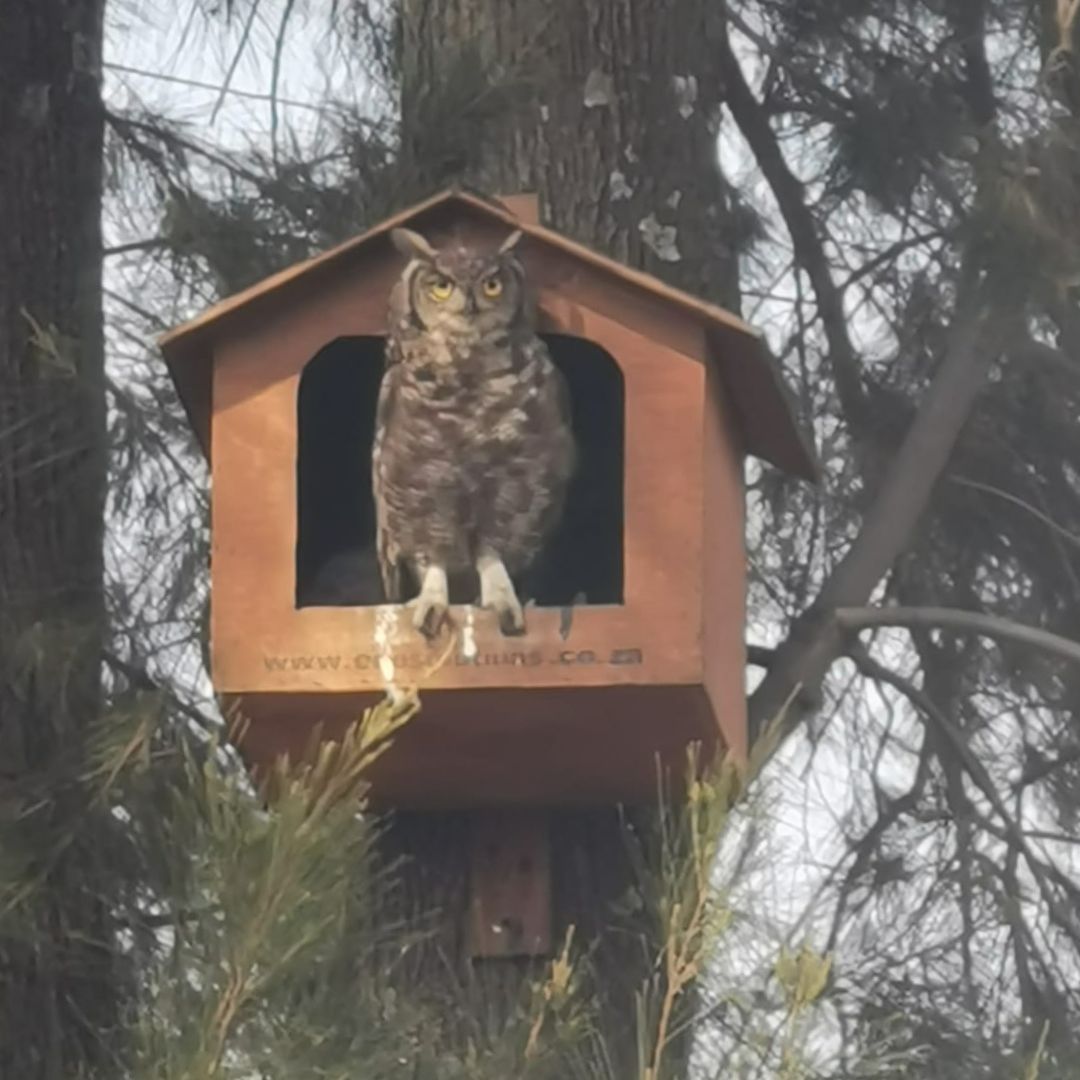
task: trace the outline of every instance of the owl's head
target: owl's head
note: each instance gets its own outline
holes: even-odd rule
[[[398,227],[390,233],[394,245],[409,261],[403,273],[399,286],[410,315],[426,330],[441,330],[451,333],[488,333],[508,328],[524,318],[526,297],[524,271],[513,251],[523,235],[514,231],[495,251],[483,251],[460,243],[437,249],[418,233]]]

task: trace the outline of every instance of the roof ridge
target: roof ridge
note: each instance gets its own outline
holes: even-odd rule
[[[628,266],[548,226],[520,219],[495,198],[457,186],[445,189],[386,218],[353,237],[317,254],[286,267],[212,305],[199,314],[159,336],[157,345],[164,350],[242,309],[266,294],[281,288],[318,267],[335,261],[413,218],[455,199],[520,229],[524,233],[580,258],[636,287],[649,291],[713,323],[760,340],[761,333],[732,312],[663,281],[654,275]]]

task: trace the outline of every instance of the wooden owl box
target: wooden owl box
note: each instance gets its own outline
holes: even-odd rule
[[[738,318],[539,226],[529,198],[495,201],[456,191],[438,195],[326,253],[275,275],[165,335],[162,347],[176,387],[212,465],[211,672],[217,692],[239,701],[250,722],[240,750],[255,768],[282,752],[300,753],[317,723],[331,736],[394,687],[418,686],[423,708],[375,767],[373,795],[379,804],[407,808],[631,802],[655,798],[658,760],[681,770],[689,741],[745,752],[744,611],[745,578],[743,464],[748,453],[807,479],[815,470],[758,335]],[[579,461],[561,520],[531,574],[524,636],[505,636],[473,595],[451,596],[451,625],[431,644],[413,628],[408,607],[385,603],[377,570],[371,456],[385,339],[388,293],[404,266],[389,233],[402,224],[438,245],[450,237],[495,248],[514,228],[524,231],[517,251],[536,296],[540,333],[568,386]]]

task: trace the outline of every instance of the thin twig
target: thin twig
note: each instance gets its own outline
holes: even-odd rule
[[[1076,888],[1055,865],[1048,865],[1036,857],[1021,826],[1009,811],[986,768],[970,746],[964,733],[927,693],[903,676],[875,660],[863,646],[855,645],[847,652],[863,675],[880,680],[898,690],[929,719],[946,739],[974,784],[982,793],[1001,821],[1007,838],[1027,863],[1041,895],[1049,910],[1063,930],[1076,942],[1080,944],[1080,922],[1074,916],[1071,909],[1060,902],[1051,889],[1050,878],[1068,892]]]
[[[255,91],[243,90],[220,84],[153,71],[106,61],[102,66],[107,69],[140,77],[198,89],[203,89],[216,92],[219,96],[224,93],[229,96],[264,102],[272,100],[271,94]],[[319,113],[325,111],[323,105],[275,96],[276,104],[303,109]]]
[[[246,22],[243,28],[241,38],[232,61],[227,71],[219,94],[211,113],[210,122],[214,122],[220,109],[224,102],[229,91],[231,83],[246,47],[260,6],[260,0],[252,0],[251,8]]]
[[[161,237],[154,237],[106,247],[102,251],[103,257],[113,257],[139,251],[150,251],[157,250],[167,245],[168,241]]]
[[[951,608],[889,606],[880,608],[864,607],[838,608],[833,615],[841,627],[850,630],[858,630],[880,627],[947,629],[966,631],[997,640],[1004,640],[1024,644],[1080,664],[1080,642],[1036,627],[1032,627],[1000,616]]]
[[[275,44],[273,58],[270,95],[271,117],[271,127],[270,136],[272,157],[276,164],[278,158],[277,138],[278,122],[278,99],[277,94],[280,77],[281,66],[288,24],[295,5],[295,0],[286,0]]]
[[[1021,498],[994,486],[984,483],[957,476],[952,476],[948,478],[950,482],[989,494],[1011,503],[1026,511],[1039,520],[1059,536],[1080,549],[1080,537],[1066,529],[1044,513]]]

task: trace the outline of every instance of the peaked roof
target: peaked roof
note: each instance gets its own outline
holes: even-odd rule
[[[649,274],[624,265],[523,216],[519,218],[504,204],[461,189],[448,189],[387,218],[361,234],[311,258],[298,262],[227,298],[161,336],[158,341],[188,413],[197,428],[205,427],[205,417],[194,415],[200,404],[208,405],[208,388],[196,389],[186,366],[199,358],[204,366],[210,362],[206,344],[254,305],[291,286],[310,273],[348,260],[353,253],[395,228],[436,209],[455,203],[523,232],[526,236],[563,252],[633,288],[643,290],[701,323],[707,334],[737,356],[723,374],[742,419],[747,451],[812,482],[819,478],[815,455],[796,425],[783,381],[775,368],[762,335],[735,314],[674,287]]]

